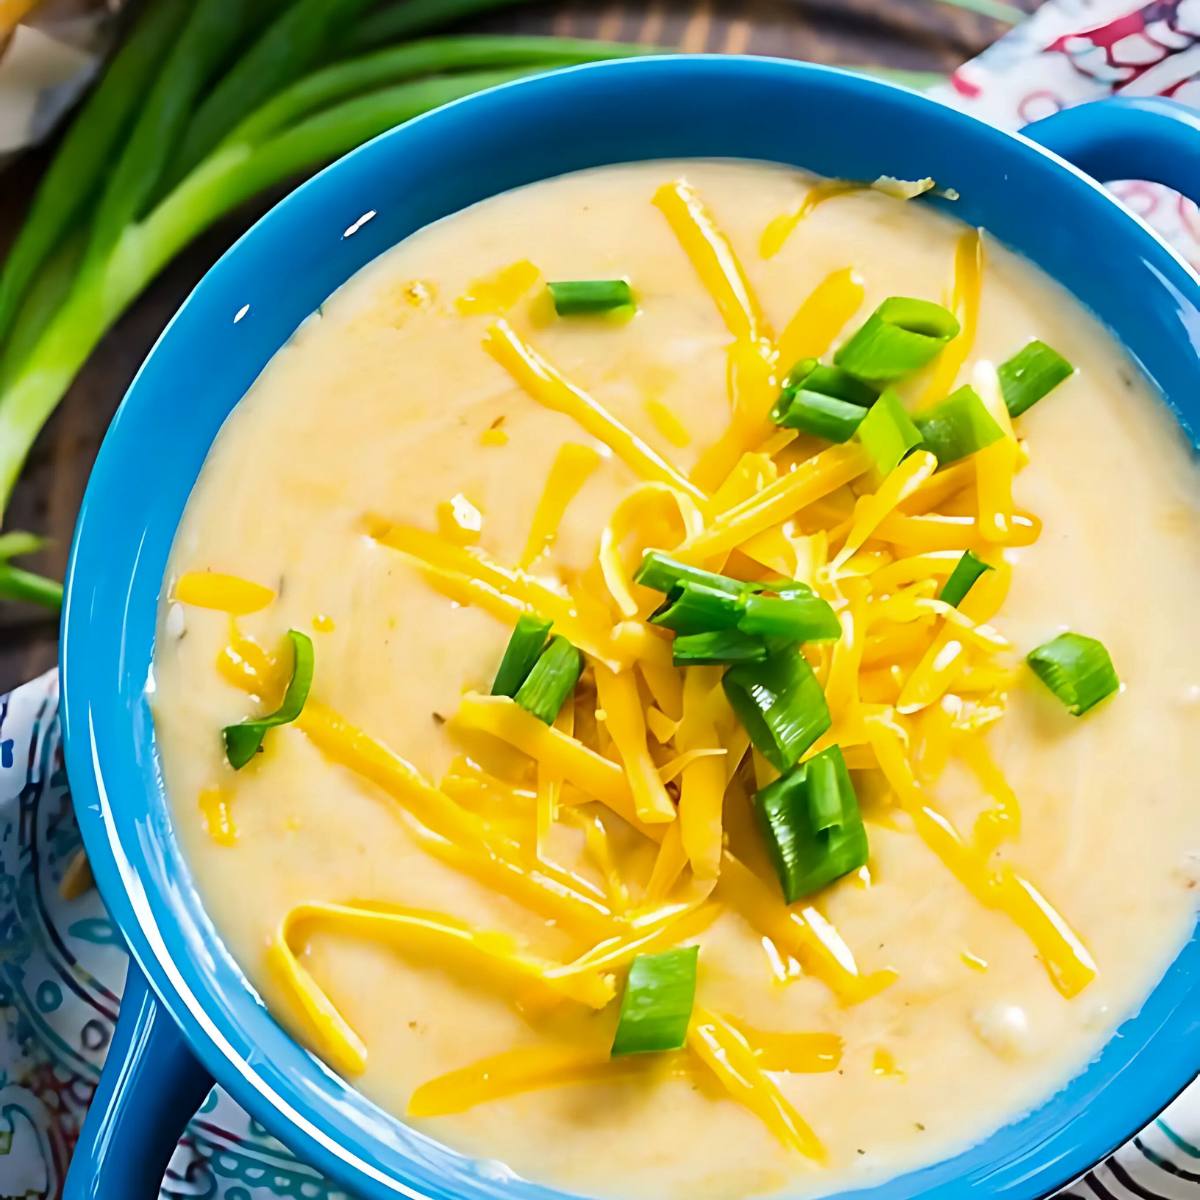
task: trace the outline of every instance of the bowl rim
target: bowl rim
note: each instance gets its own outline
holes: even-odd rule
[[[928,106],[949,114],[966,135],[1006,138],[1071,175],[1154,244],[1155,253],[1172,259],[1200,298],[1200,277],[1166,241],[1090,176],[1022,134],[1004,131],[898,85],[837,69],[785,59],[718,55],[658,55],[572,66],[505,83],[448,104],[376,136],[300,185],[245,231],[206,274],[157,339],[116,413],[88,487],[70,554],[62,619],[60,668],[65,752],[83,838],[102,894],[136,961],[193,1053],[237,1101],[310,1164],[372,1197],[405,1196],[420,1200],[445,1200],[463,1193],[443,1191],[440,1177],[411,1185],[369,1162],[361,1147],[369,1145],[372,1154],[396,1139],[362,1131],[353,1148],[330,1134],[326,1093],[301,1095],[278,1070],[274,1084],[263,1076],[270,1063],[256,1064],[237,1052],[183,975],[165,939],[161,913],[139,880],[118,832],[117,810],[107,790],[92,705],[105,699],[87,666],[90,651],[87,565],[83,553],[93,534],[91,514],[105,501],[99,467],[120,452],[114,448],[137,406],[147,402],[138,390],[149,365],[170,341],[198,297],[226,273],[235,273],[244,251],[275,223],[303,220],[303,207],[335,182],[351,163],[394,152],[415,130],[436,126],[492,106],[513,93],[572,86],[573,80],[597,75],[684,71],[697,64],[723,64],[718,70],[793,73],[796,78],[820,78],[859,93],[871,103]],[[1129,1133],[1038,1165],[1026,1175],[1040,1182],[1021,1196],[1045,1196],[1072,1181],[1126,1140]],[[526,1200],[563,1200],[571,1194],[519,1179],[516,1186],[486,1171],[477,1177],[475,1195]],[[1138,1117],[1132,1133],[1143,1126],[1190,1082],[1196,1068],[1175,1066],[1154,1110]],[[898,1177],[874,1179],[839,1197],[881,1199],[898,1180],[914,1178],[925,1169],[911,1168]],[[966,1194],[955,1179],[924,1193],[933,1196]],[[426,1137],[437,1165],[457,1156]],[[324,1085],[338,1079],[311,1055]],[[415,1166],[413,1146],[401,1150],[406,1167]]]

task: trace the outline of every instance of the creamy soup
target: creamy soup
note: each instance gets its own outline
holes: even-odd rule
[[[1200,490],[1189,448],[1117,344],[1056,285],[1010,253],[918,200],[754,163],[682,161],[619,166],[558,178],[491,199],[416,233],[348,281],[282,348],[221,429],[188,504],[164,580],[152,701],[177,830],[216,926],[272,1010],[300,1039],[381,1105],[447,1145],[559,1188],[596,1196],[701,1197],[829,1193],[947,1157],[1046,1098],[1086,1064],[1146,995],[1186,939],[1195,917],[1200,815],[1189,784],[1200,772],[1200,644],[1190,635],[1200,583]],[[631,581],[646,550],[720,577],[695,620],[743,665],[674,665],[694,591]],[[823,377],[844,392],[833,439],[771,420],[782,391],[803,408]],[[806,732],[748,718],[764,659],[800,682],[782,697]],[[553,619],[555,662],[537,630],[506,694],[489,695],[520,613]],[[1034,338],[1076,369],[1041,381],[1007,363]],[[627,281],[590,298],[613,311],[577,314],[559,281]],[[289,679],[297,720],[222,738],[223,728],[279,710]],[[884,308],[892,296],[942,307]]]

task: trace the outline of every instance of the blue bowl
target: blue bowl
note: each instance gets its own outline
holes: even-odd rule
[[[1200,419],[1200,280],[1168,247],[1097,184],[1096,179],[1153,178],[1200,198],[1200,127],[1185,110],[1163,101],[1103,102],[1056,115],[1019,135],[1007,134],[904,89],[830,69],[760,58],[668,57],[584,66],[500,87],[396,128],[341,160],[282,201],[219,261],[174,318],[137,376],[104,442],[86,493],[71,558],[62,631],[62,674],[67,762],[79,820],[99,888],[133,955],[118,1032],[67,1185],[68,1198],[150,1200],[176,1137],[214,1079],[302,1158],[365,1200],[420,1196],[438,1200],[553,1200],[562,1195],[448,1150],[380,1110],[289,1036],[273,1019],[212,926],[175,837],[146,697],[160,584],[178,520],[207,452],[224,420],[280,346],[327,295],[375,257],[425,224],[498,192],[583,167],[661,157],[733,157],[781,162],[848,179],[933,177],[962,195],[950,211],[1020,252],[1063,283],[1119,337],[1187,428]],[[1130,1017],[1089,1067],[1037,1108],[960,1155],[855,1194],[872,1200],[977,1196],[1029,1200],[1073,1179],[1143,1125],[1192,1078],[1200,1061],[1200,938],[1193,937],[1136,1015]]]

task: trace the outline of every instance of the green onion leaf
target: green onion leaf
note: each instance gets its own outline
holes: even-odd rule
[[[856,436],[870,457],[876,476],[882,478],[889,474],[909,452],[921,444],[921,433],[908,415],[897,393],[888,389],[882,394],[860,423],[856,431]]]
[[[749,595],[744,602],[744,611],[737,624],[738,631],[752,636],[784,638],[796,642],[836,640],[842,636],[840,622],[828,602],[810,592],[789,592],[777,596],[765,595]]]
[[[311,639],[303,633],[291,628],[286,635],[293,648],[293,663],[292,674],[280,706],[275,712],[264,717],[246,720],[224,728],[223,733],[227,759],[236,771],[242,768],[258,753],[268,729],[294,722],[304,708],[312,682],[314,667],[313,645]]]
[[[735,627],[738,623],[744,610],[745,593],[734,594],[721,588],[711,587],[703,583],[687,581],[669,592],[667,598],[649,617],[649,623],[687,635]]]
[[[850,438],[877,396],[876,390],[838,367],[822,366],[813,358],[802,360],[794,366],[785,378],[783,389],[770,414],[774,423],[783,427],[794,428],[837,442],[844,442]]]
[[[935,454],[941,464],[950,463],[974,453],[997,441],[1004,436],[1004,431],[990,413],[979,394],[971,386],[962,386],[943,401],[916,418],[916,425],[921,434],[924,446]]]
[[[1067,378],[1074,374],[1074,366],[1045,343],[1035,339],[998,367],[997,372],[1005,404],[1012,418],[1021,415]]]
[[[1037,676],[1063,703],[1073,715],[1078,717],[1120,689],[1120,681],[1107,650],[1100,641],[1074,632],[1065,632],[1031,651],[1026,661]]]
[[[584,280],[548,282],[547,287],[552,296],[556,313],[560,316],[598,314],[620,309],[633,309],[635,305],[633,292],[627,280]]]
[[[548,725],[553,724],[568,697],[573,693],[583,668],[583,660],[579,650],[562,636],[555,636],[541,654],[513,697],[517,704]]]
[[[991,565],[980,558],[968,549],[963,554],[947,579],[938,595],[938,599],[957,608],[974,584],[985,572],[994,569]]]
[[[740,595],[756,586],[679,562],[658,551],[647,550],[633,578],[635,583],[668,594],[686,583],[695,583],[711,589],[722,590],[735,595]]]
[[[830,725],[830,716],[822,689],[808,663],[794,646],[774,650],[763,663],[734,665],[724,674],[722,684],[731,707],[747,731],[753,744],[778,771],[786,772],[798,762],[800,757]]]
[[[768,657],[768,648],[762,640],[734,629],[724,629],[715,631],[676,636],[673,642],[673,664],[678,667],[715,664],[760,663]]]
[[[491,689],[491,694],[513,697],[524,682],[546,645],[552,622],[529,614],[522,614],[514,627],[500,664]]]
[[[869,849],[857,799],[841,749],[835,745],[798,766],[756,794],[755,807],[759,823],[782,887],[786,903],[791,904],[866,864]]]
[[[928,364],[961,329],[953,314],[943,307],[930,301],[904,297],[891,297],[883,302],[859,329],[839,348],[834,357],[835,363],[851,374],[870,382],[887,383],[911,374]]]
[[[676,947],[656,955],[638,955],[632,962],[622,998],[618,1023],[611,1051],[613,1057],[630,1054],[676,1050],[684,1046],[694,1003],[699,947]]]

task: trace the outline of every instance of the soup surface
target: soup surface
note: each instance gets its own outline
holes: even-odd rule
[[[1055,283],[919,200],[834,187],[771,165],[686,161],[619,166],[555,179],[494,198],[419,232],[356,275],[280,351],[220,431],[183,517],[164,582],[153,698],[163,768],[181,838],[216,926],[275,1014],[370,1097],[447,1144],[569,1191],[655,1198],[825,1193],[944,1158],[1044,1098],[1087,1063],[1163,972],[1195,921],[1200,814],[1188,783],[1200,774],[1200,643],[1190,635],[1200,583],[1200,487],[1184,440],[1116,344]],[[833,720],[814,750],[842,746],[870,842],[868,864],[787,908],[752,810],[755,791],[774,776],[725,703],[719,666],[671,667],[669,633],[644,621],[662,596],[627,579],[647,546],[744,580],[805,579],[835,610],[842,638],[805,646]],[[942,466],[920,449],[874,480],[858,446],[775,429],[766,414],[795,359],[826,356],[895,294],[947,304],[963,326],[932,364],[896,385],[916,414],[965,383],[995,407],[997,365],[1038,337],[1078,368],[988,449]],[[698,980],[686,1049],[609,1059],[630,958],[698,945]],[[486,697],[521,606],[541,610],[584,654],[584,675],[551,732],[513,700]],[[1101,640],[1120,673],[1122,691],[1076,719],[1021,660],[1067,628]],[[249,765],[231,768],[220,730],[277,708],[294,659],[288,629],[310,639],[316,671],[301,720],[269,730]],[[637,315],[555,316],[547,280],[629,279]],[[935,597],[966,548],[992,565],[955,613]],[[738,499],[775,496],[788,479],[789,497],[764,524],[737,529]],[[612,813],[634,801],[640,831]],[[611,951],[562,970],[601,942]]]

